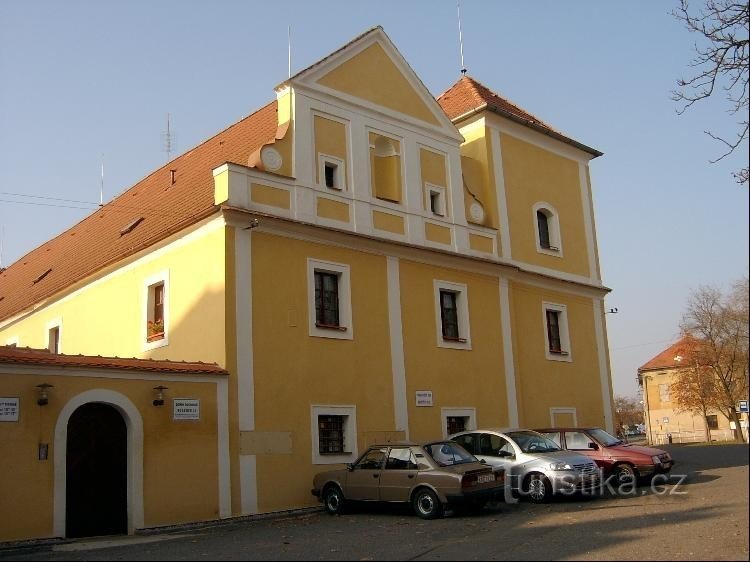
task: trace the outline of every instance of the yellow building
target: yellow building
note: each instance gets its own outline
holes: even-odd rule
[[[690,368],[691,347],[689,342],[683,338],[648,361],[638,369],[638,382],[642,389],[647,438],[651,444],[662,444],[670,442],[678,443],[707,441],[707,424],[710,431],[710,439],[718,441],[733,440],[733,424],[721,411],[713,409],[708,410],[707,420],[698,412],[687,411],[680,407],[670,388],[681,370]],[[747,422],[743,421],[745,430]]]
[[[228,371],[228,425],[226,471],[221,473],[229,504],[217,517],[316,505],[309,491],[314,473],[352,460],[372,441],[439,438],[459,429],[489,426],[596,425],[612,430],[612,393],[603,304],[608,289],[601,283],[588,162],[602,153],[569,138],[465,75],[435,100],[380,27],[375,28],[276,87],[276,100],[159,169],[66,232],[31,252],[0,274],[0,343],[49,348],[59,353],[212,362]],[[59,527],[37,526],[28,536],[59,536]]]

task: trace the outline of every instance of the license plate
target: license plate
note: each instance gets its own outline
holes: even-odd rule
[[[493,482],[495,481],[495,477],[494,474],[484,474],[478,476],[477,481],[480,484],[484,483]]]

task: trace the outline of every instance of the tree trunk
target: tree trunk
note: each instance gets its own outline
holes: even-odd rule
[[[729,412],[728,418],[735,423],[734,435],[735,441],[742,443],[746,442],[744,436],[741,425],[740,417],[733,407]]]
[[[711,442],[711,435],[707,417],[708,417],[706,413],[704,413],[703,416],[704,423],[705,433],[706,442],[709,443]]]

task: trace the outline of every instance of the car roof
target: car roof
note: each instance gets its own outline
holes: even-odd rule
[[[534,431],[541,432],[567,431],[585,431],[597,429],[603,429],[599,427],[553,427],[555,428],[550,428],[534,429]]]
[[[408,447],[412,446],[423,447],[430,444],[441,443],[446,442],[451,440],[449,439],[441,439],[437,440],[415,441],[399,441],[380,443],[373,443],[368,445],[368,449],[375,447]]]
[[[508,434],[506,433],[521,431],[537,431],[530,428],[506,428],[492,427],[490,428],[479,428],[471,430],[468,430],[454,434],[455,435],[460,435],[486,432],[503,433]]]

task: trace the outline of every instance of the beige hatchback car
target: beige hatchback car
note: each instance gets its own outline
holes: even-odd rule
[[[311,492],[321,500],[330,514],[341,514],[349,501],[409,502],[418,516],[424,519],[433,519],[442,516],[445,508],[465,506],[480,509],[489,500],[502,499],[504,494],[504,470],[496,470],[481,462],[455,442],[447,441],[421,443],[394,443],[373,445],[356,461],[344,469],[327,471],[317,474],[314,478]]]

